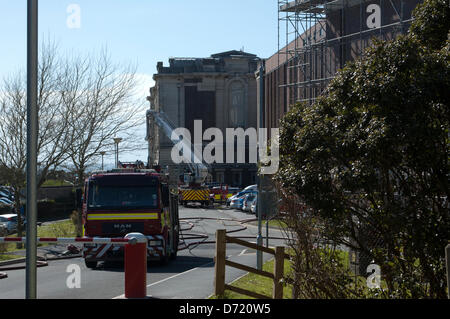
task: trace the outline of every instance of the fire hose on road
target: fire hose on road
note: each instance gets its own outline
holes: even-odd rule
[[[254,218],[240,220],[231,218],[219,218],[199,216],[197,217],[192,217],[180,218],[180,222],[182,221],[189,225],[189,227],[180,229],[182,241],[179,246],[179,250],[189,249],[189,251],[199,245],[204,244],[214,244],[217,242],[214,240],[207,240],[210,236],[206,233],[188,233],[186,237],[181,233],[184,231],[189,231],[193,229],[195,225],[188,221],[195,220],[214,220],[220,222],[228,221],[232,222],[236,222],[240,224],[241,228],[231,230],[227,230],[226,233],[234,233],[246,230],[248,227],[242,224],[258,220]],[[236,238],[245,239],[252,239],[255,237],[249,236],[240,236]],[[201,239],[198,241],[192,242],[188,244],[184,241],[191,239]],[[268,239],[274,239],[283,240],[287,238],[279,237],[268,237]],[[190,246],[194,246],[192,249]]]

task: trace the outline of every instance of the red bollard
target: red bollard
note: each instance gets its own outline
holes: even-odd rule
[[[132,242],[125,245],[125,259],[124,263],[125,273],[125,298],[145,298],[147,295],[147,287],[146,283],[147,271],[147,239],[143,234],[137,233],[130,233],[124,237],[130,239],[135,239],[135,243]]]

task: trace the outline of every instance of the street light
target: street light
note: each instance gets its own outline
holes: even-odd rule
[[[257,245],[261,246],[263,245],[262,228],[262,211],[267,207],[262,207],[263,201],[262,202],[263,195],[262,182],[264,177],[260,173],[257,176],[258,193],[257,200],[257,208],[256,212],[258,219],[258,232],[256,240],[257,241]],[[263,61],[260,61],[259,76],[259,105],[259,120],[258,131],[263,128],[264,93],[264,66]],[[263,253],[261,250],[257,250],[256,256],[257,258],[257,269],[262,271],[263,263]],[[263,145],[259,145],[260,148]],[[258,152],[258,158],[259,156],[259,150]]]
[[[115,167],[118,168],[119,160],[119,144],[122,140],[122,138],[116,137],[114,138],[113,138],[115,145],[115,158],[116,156],[115,163]]]
[[[37,160],[38,113],[37,108],[37,96],[38,48],[38,0],[28,0],[27,5],[27,165],[26,170],[27,182],[26,189],[27,195],[26,204],[27,215],[26,238],[26,299],[36,299],[37,295],[37,272],[36,268],[37,256]]]
[[[101,151],[100,153],[102,157],[102,167],[101,165],[103,171],[104,169],[104,155],[107,153],[105,151]]]

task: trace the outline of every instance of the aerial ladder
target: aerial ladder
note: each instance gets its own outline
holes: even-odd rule
[[[153,118],[155,122],[165,135],[171,140],[174,145],[182,155],[184,159],[183,163],[185,163],[189,169],[189,173],[183,174],[183,183],[178,186],[179,198],[179,203],[183,205],[187,205],[191,203],[199,203],[203,206],[211,206],[210,192],[209,188],[204,184],[209,175],[209,166],[192,151],[192,142],[186,139],[182,139],[177,134],[173,134],[175,127],[164,112],[151,109],[147,111],[147,116]]]

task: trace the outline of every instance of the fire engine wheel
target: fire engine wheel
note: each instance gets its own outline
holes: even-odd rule
[[[174,251],[170,253],[170,255],[169,259],[171,260],[175,260],[177,257],[177,250],[174,250]]]
[[[170,259],[168,254],[166,252],[162,257],[161,255],[160,262],[159,260],[160,265],[167,265],[169,261],[169,259]]]
[[[92,269],[96,268],[97,264],[97,261],[89,261],[85,259],[85,263],[86,267]]]

